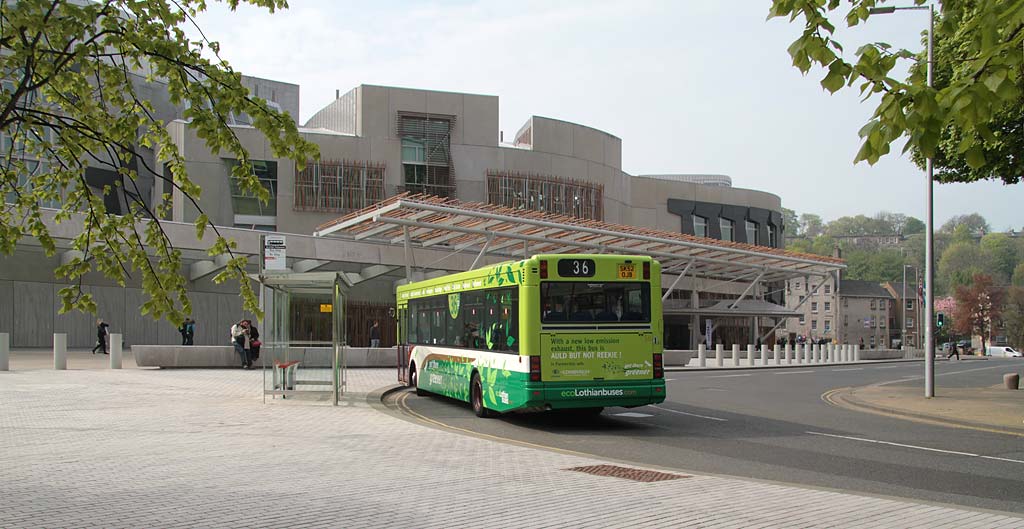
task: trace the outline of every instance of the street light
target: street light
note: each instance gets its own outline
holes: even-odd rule
[[[927,182],[925,261],[925,312],[923,317],[925,334],[925,397],[930,398],[934,396],[934,323],[933,288],[934,278],[933,255],[934,246],[933,236],[934,232],[933,219],[933,159],[930,155],[926,161]],[[881,7],[869,9],[869,14],[892,14],[899,10],[929,10],[929,24],[927,44],[927,85],[930,89],[933,85],[933,63],[934,5],[927,6],[889,7]]]

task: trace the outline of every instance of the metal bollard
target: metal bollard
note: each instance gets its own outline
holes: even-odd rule
[[[0,371],[9,371],[9,352],[10,350],[9,333],[0,333]]]
[[[119,333],[112,333],[108,335],[110,343],[109,365],[110,369],[122,369],[122,335]]]
[[[723,367],[723,344],[716,344],[715,349],[716,359],[716,363],[719,368]]]
[[[760,361],[762,366],[768,365],[768,358],[767,356],[768,346],[762,343],[760,354]]]
[[[773,348],[773,361],[775,365],[780,365],[780,346],[776,343]]]
[[[732,344],[732,359],[733,367],[740,367],[739,356],[739,344]]]
[[[706,366],[706,345],[702,343],[698,345],[698,366],[702,368]]]
[[[53,340],[54,368],[56,370],[67,370],[67,333],[55,333]]]
[[[749,366],[755,366],[755,352],[753,344],[747,344],[747,362]]]

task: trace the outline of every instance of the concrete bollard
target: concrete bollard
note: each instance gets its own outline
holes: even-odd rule
[[[698,366],[702,368],[706,366],[706,344],[702,343],[698,345]]]
[[[854,359],[853,348],[848,344],[843,346],[846,358],[846,362],[851,363],[855,361]]]
[[[54,368],[56,370],[67,370],[67,335],[64,333],[55,333],[53,340]]]
[[[740,367],[739,350],[739,344],[732,344],[732,359],[733,367]]]
[[[109,336],[110,347],[109,356],[109,364],[110,369],[122,369],[122,335],[118,333],[111,333]]]
[[[773,356],[772,354],[774,364],[776,365],[780,365],[780,345],[776,344],[775,344],[773,348]]]
[[[715,349],[716,359],[716,363],[719,368],[723,367],[723,344],[716,344]]]
[[[793,347],[791,344],[787,343],[784,348],[785,362],[787,365],[792,363],[792,351]]]
[[[795,363],[799,364],[803,363],[803,358],[804,350],[809,346],[806,344],[797,344],[795,351]]]
[[[0,371],[9,371],[9,352],[10,350],[9,333],[0,333]]]
[[[755,366],[755,352],[753,344],[747,344],[747,362],[749,366]]]
[[[853,345],[849,346],[853,349],[853,352],[854,362],[859,362],[860,360],[860,350],[859,345]]]
[[[805,344],[803,357],[800,363],[810,363],[816,355],[818,349],[818,345],[814,344]]]
[[[1006,389],[1013,390],[1018,390],[1019,386],[1020,378],[1018,374],[1014,373],[1004,374],[1003,379]]]
[[[760,359],[761,365],[768,365],[768,357],[767,353],[768,349],[768,345],[762,344],[760,354]]]

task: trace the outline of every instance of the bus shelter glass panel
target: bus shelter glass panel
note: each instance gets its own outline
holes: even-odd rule
[[[264,318],[262,322],[264,341],[259,361],[263,367],[264,397],[279,398],[303,397],[336,402],[343,391],[345,379],[343,362],[345,286],[335,273],[308,273],[304,274],[287,274],[261,278]]]

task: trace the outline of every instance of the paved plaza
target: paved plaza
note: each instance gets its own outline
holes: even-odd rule
[[[380,407],[376,392],[394,384],[394,369],[350,369],[348,397],[340,407],[299,399],[263,401],[260,371],[137,369],[128,357],[123,370],[103,369],[102,360],[72,352],[68,371],[53,371],[44,355],[13,354],[10,372],[0,372],[0,527],[643,527],[836,527],[1024,527],[1024,517],[732,478],[675,472],[690,477],[648,483],[565,470],[574,467],[618,463],[567,453],[507,444],[429,427],[397,418]]]

